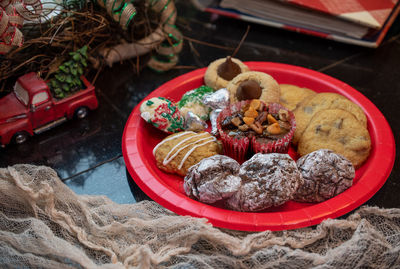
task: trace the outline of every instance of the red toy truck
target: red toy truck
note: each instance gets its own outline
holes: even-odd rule
[[[74,117],[83,118],[88,114],[88,110],[97,108],[98,102],[93,85],[82,76],[81,79],[87,88],[76,92],[60,100],[53,97],[49,88],[45,81],[32,72],[18,78],[13,92],[0,99],[0,145],[3,147],[12,141],[18,144],[25,142],[29,136],[40,133],[65,121]]]

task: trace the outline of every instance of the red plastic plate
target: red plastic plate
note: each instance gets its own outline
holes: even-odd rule
[[[269,73],[280,83],[291,84],[312,89],[318,92],[335,92],[345,96],[362,107],[368,119],[368,128],[372,142],[372,149],[369,157],[362,167],[357,170],[353,185],[349,189],[335,197],[324,202],[312,204],[295,202],[291,201],[279,207],[262,212],[252,213],[231,211],[217,205],[207,205],[191,199],[186,196],[183,189],[183,178],[175,175],[165,173],[157,168],[152,150],[166,135],[141,119],[139,109],[140,103],[132,112],[126,124],[123,136],[123,155],[128,171],[138,186],[151,198],[166,208],[171,210],[178,214],[205,218],[216,227],[247,231],[280,230],[299,228],[317,224],[325,219],[338,217],[358,207],[372,197],[381,187],[388,177],[394,164],[395,154],[394,138],[390,127],[381,112],[363,95],[345,83],[324,74],[315,71],[300,67],[283,64],[266,62],[246,62],[251,70]],[[146,99],[159,96],[168,98],[177,102],[185,92],[203,85],[203,76],[206,69],[202,68],[178,77],[164,84],[150,94]]]

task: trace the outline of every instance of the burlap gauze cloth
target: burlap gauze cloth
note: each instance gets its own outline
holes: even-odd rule
[[[0,169],[0,268],[7,268],[260,268],[400,268],[400,209],[384,209],[363,207],[345,219],[327,220],[315,227],[279,232],[268,231],[253,233],[224,230],[212,227],[206,220],[191,217],[179,216],[153,202],[142,202],[135,204],[117,204],[103,196],[93,196],[77,195],[60,180],[54,170],[44,166],[17,165]]]

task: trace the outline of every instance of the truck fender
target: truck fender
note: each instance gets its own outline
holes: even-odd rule
[[[31,136],[33,135],[33,131],[31,123],[30,124],[29,118],[23,118],[25,119],[20,119],[16,121],[5,124],[1,126],[0,131],[1,142],[4,146],[5,145],[10,143],[14,135],[19,132],[26,132]]]

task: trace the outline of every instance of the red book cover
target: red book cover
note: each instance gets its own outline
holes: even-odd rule
[[[248,0],[244,1],[240,0],[192,0],[193,4],[197,7],[202,10],[251,22],[321,37],[347,43],[370,47],[377,47],[382,41],[390,27],[396,18],[400,11],[400,0]]]
[[[372,28],[379,29],[383,26],[386,21],[399,0],[282,0],[285,2],[297,5],[306,8],[326,13],[367,26]]]

